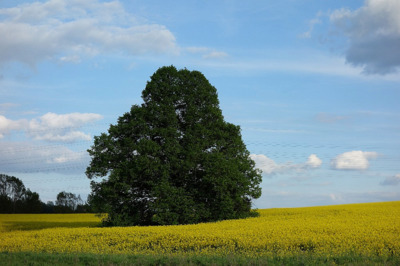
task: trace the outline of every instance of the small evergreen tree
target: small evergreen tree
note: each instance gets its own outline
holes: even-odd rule
[[[88,151],[92,160],[85,173],[91,179],[103,177],[99,182],[91,181],[92,193],[89,198],[90,205],[98,211],[109,213],[107,224],[114,225],[183,224],[247,217],[254,214],[251,210],[251,200],[261,196],[261,174],[249,157],[249,153],[241,138],[240,127],[224,121],[216,90],[199,71],[179,70],[172,66],[161,68],[153,74],[142,94],[144,102],[141,106],[133,105],[130,111],[119,118],[117,124],[110,126],[108,132],[95,137],[93,146]]]

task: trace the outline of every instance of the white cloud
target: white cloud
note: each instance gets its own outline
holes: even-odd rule
[[[30,121],[30,126],[29,126],[31,130],[41,129],[41,130],[65,128],[74,127],[79,127],[87,123],[95,121],[101,119],[102,117],[101,115],[92,113],[81,113],[57,114],[49,112],[42,116],[38,119],[34,119]]]
[[[397,175],[390,177],[386,178],[383,182],[379,183],[382,185],[392,186],[399,185],[400,183],[400,174],[397,174]]]
[[[90,134],[89,135],[77,130],[79,128],[89,123],[102,119],[102,115],[91,113],[76,113],[62,114],[48,113],[40,117],[29,121],[24,119],[20,120],[12,120],[0,115],[0,138],[4,137],[4,135],[9,134],[13,131],[24,131],[31,137],[37,140],[71,142],[78,140],[91,140]]]
[[[64,56],[60,58],[61,63],[62,62],[69,63],[79,63],[81,62],[81,58],[77,55],[73,55],[69,56]]]
[[[35,139],[39,140],[54,141],[60,141],[69,142],[77,140],[89,140],[92,138],[88,135],[82,132],[74,130],[88,123],[96,121],[102,119],[102,115],[91,113],[77,113],[63,114],[61,115],[53,113],[47,113],[38,119],[34,119],[29,122],[29,126],[28,130],[30,135]]]
[[[294,171],[303,170],[311,168],[319,168],[322,164],[322,160],[318,158],[315,154],[311,154],[308,159],[305,163],[296,164],[288,162],[282,164],[278,164],[273,160],[269,158],[263,154],[251,154],[250,157],[255,163],[258,169],[262,170],[263,174],[267,175],[289,171],[294,170]]]
[[[53,130],[49,132],[47,132],[44,130],[40,130],[39,133],[35,130],[31,135],[37,140],[41,140],[59,142],[71,142],[79,140],[84,140],[88,141],[91,140],[91,136],[80,131],[73,131],[57,130]]]
[[[309,24],[309,28],[307,32],[305,32],[298,36],[301,38],[311,38],[312,33],[315,25],[318,24],[320,24],[322,22],[319,18],[315,18],[311,20],[310,20],[308,24]],[[318,17],[321,16],[321,12],[320,14],[319,12]]]
[[[322,160],[315,155],[316,154],[311,154],[308,158],[307,163],[306,161],[306,165],[312,168],[317,168],[321,166],[322,164]]]
[[[262,154],[251,154],[250,157],[255,163],[257,168],[261,170],[262,170],[263,174],[271,174],[276,172],[279,171],[280,168],[273,160]]]
[[[364,73],[371,74],[385,74],[397,71],[400,66],[400,55],[399,51],[400,43],[400,1],[396,0],[367,0],[364,6],[354,11],[346,9],[341,9],[333,11],[330,16],[330,21],[334,24],[335,28],[347,38],[349,45],[346,54],[346,59],[350,64],[363,67]]]
[[[342,195],[333,193],[330,193],[329,196],[330,199],[335,202],[340,201],[338,202],[343,202],[343,198]]]
[[[82,57],[95,55],[99,53],[122,53],[130,55],[149,53],[177,53],[177,49],[174,35],[163,25],[141,23],[127,13],[118,1],[106,2],[100,2],[95,0],[89,1],[51,0],[44,2],[38,2],[22,4],[12,8],[0,8],[0,36],[8,36],[0,41],[0,65],[9,62],[16,61],[34,65],[41,60],[52,59],[58,59],[64,62],[79,62]]]
[[[86,151],[73,151],[65,146],[57,145],[44,145],[38,146],[23,142],[0,142],[0,168],[3,173],[21,173],[44,172],[68,172],[72,173],[77,172],[83,172],[88,163],[90,158]]]
[[[12,131],[17,130],[15,131],[21,130],[25,128],[27,124],[27,121],[25,120],[12,120],[8,119],[4,116],[0,115],[0,139],[4,137],[4,135],[8,134]]]
[[[331,161],[331,164],[332,168],[340,170],[364,170],[368,169],[369,165],[369,160],[377,158],[378,154],[375,152],[353,151],[349,151],[339,155]]]

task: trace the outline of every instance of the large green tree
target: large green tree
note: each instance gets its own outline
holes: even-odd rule
[[[92,192],[89,198],[92,206],[99,211],[108,213],[107,223],[111,225],[181,224],[247,217],[254,214],[251,209],[251,200],[261,196],[261,174],[249,157],[249,153],[241,138],[240,127],[224,121],[216,90],[199,71],[179,70],[172,66],[159,68],[152,76],[142,94],[144,103],[139,106],[134,104],[130,111],[119,118],[117,124],[110,126],[108,132],[94,138],[94,144],[88,151],[91,157],[91,162],[86,171],[88,178],[93,179],[91,183]],[[102,177],[101,181],[93,180]]]

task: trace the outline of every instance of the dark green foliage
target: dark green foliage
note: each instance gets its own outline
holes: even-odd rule
[[[77,197],[75,194],[68,192],[63,191],[59,193],[58,193],[55,207],[54,208],[55,212],[60,213],[69,213],[76,212],[77,208],[81,209],[83,205],[83,202],[79,194]]]
[[[32,192],[28,189],[26,189],[22,181],[16,177],[0,174],[0,213],[38,213],[41,211],[42,203],[39,198],[39,196],[36,192]]]
[[[134,105],[129,112],[120,117],[116,125],[111,125],[108,132],[95,137],[94,144],[88,152],[93,158],[86,172],[88,178],[105,177],[101,182],[91,182],[92,192],[89,202],[100,212],[107,212],[109,217],[107,222],[112,225],[183,224],[246,217],[251,215],[251,199],[260,197],[261,193],[260,185],[261,176],[254,163],[249,157],[249,153],[241,138],[240,127],[224,121],[220,108],[216,90],[199,71],[179,70],[171,66],[160,68],[151,78],[142,94],[144,102],[141,106]]]
[[[0,194],[0,213],[13,213],[13,203],[10,198],[6,195]]]
[[[84,204],[79,195],[77,197],[75,194],[66,192],[60,192],[57,196],[56,206],[50,201],[46,204],[41,201],[38,193],[33,192],[26,188],[21,180],[13,176],[9,176],[4,174],[0,174],[0,213],[55,213],[53,212],[61,213],[84,213],[92,211],[90,206],[86,203]]]
[[[52,201],[48,201],[47,203],[42,202],[42,206],[41,211],[43,213],[53,213],[55,212],[54,207],[55,209],[54,203]]]
[[[42,202],[40,201],[39,194],[35,192],[31,192],[28,188],[25,194],[24,201],[24,202],[22,210],[23,213],[40,213],[42,209]]]

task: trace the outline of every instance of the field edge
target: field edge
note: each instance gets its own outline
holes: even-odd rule
[[[4,266],[25,265],[98,265],[385,265],[389,266],[394,265],[400,265],[400,257],[393,256],[391,257],[368,257],[352,256],[320,257],[307,254],[298,256],[288,257],[265,257],[249,258],[232,255],[224,257],[220,256],[204,255],[146,255],[102,254],[102,255],[87,253],[71,253],[73,254],[57,253],[7,252],[0,252],[0,260]]]

